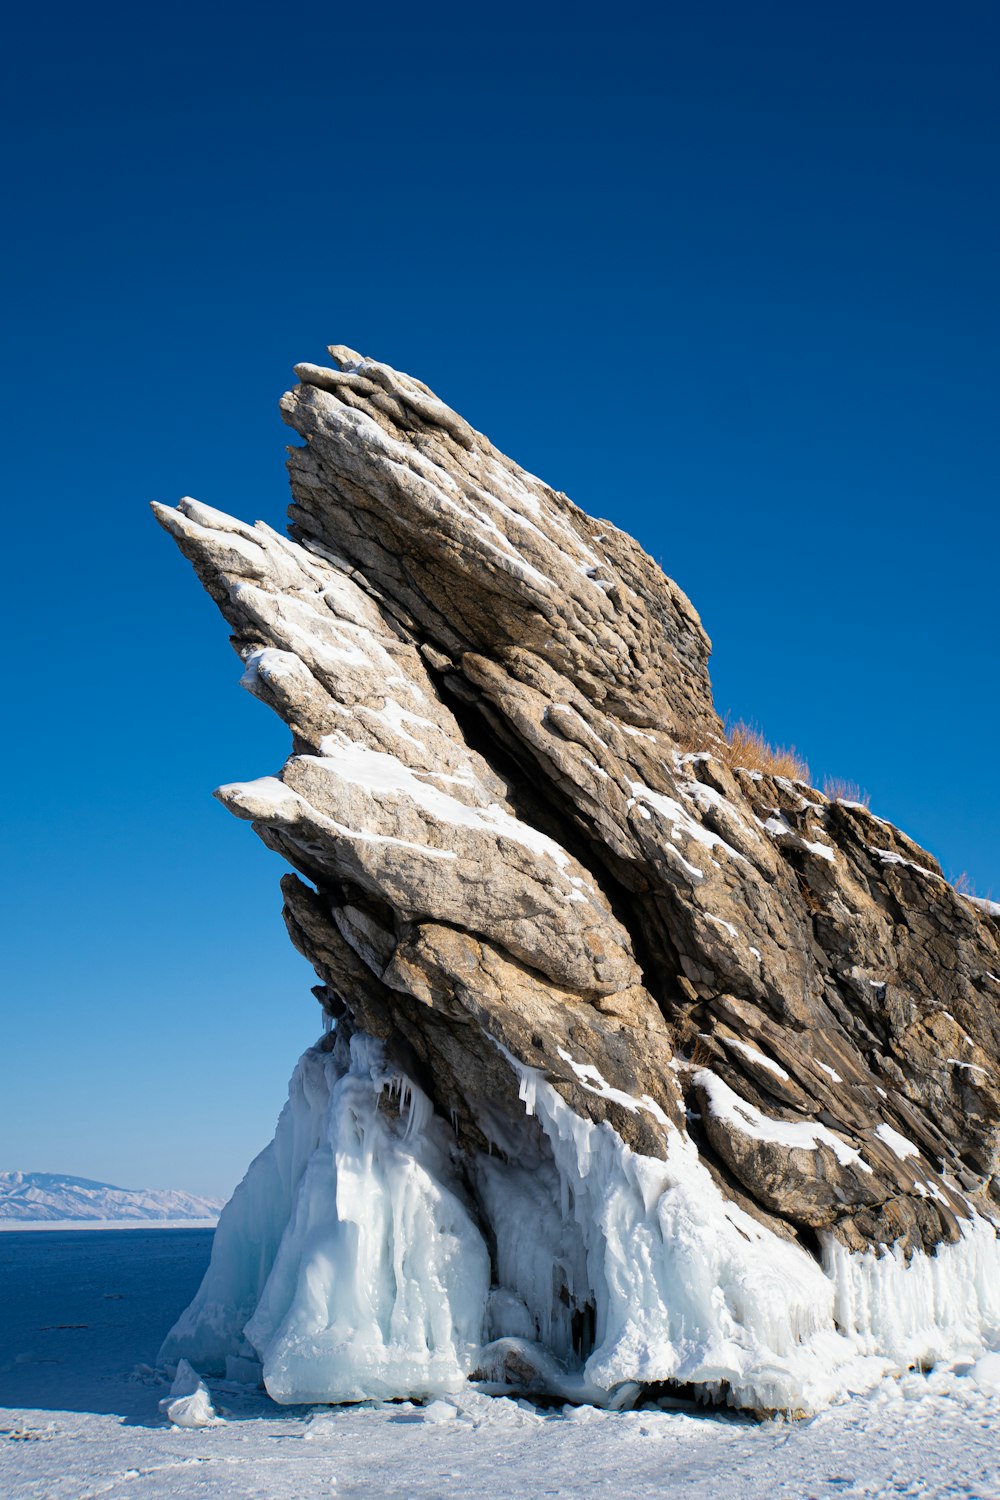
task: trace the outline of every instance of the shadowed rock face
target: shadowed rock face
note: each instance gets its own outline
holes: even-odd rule
[[[663,1158],[672,1132],[688,1132],[725,1195],[782,1235],[812,1248],[821,1229],[852,1249],[898,1242],[908,1251],[958,1239],[961,1220],[996,1203],[1000,1107],[1000,909],[955,893],[930,855],[863,806],[831,801],[804,784],[727,767],[706,668],[710,646],[693,606],[632,539],[520,469],[417,381],[338,346],[330,369],[301,365],[281,412],[305,442],[291,451],[291,539],[192,502],[154,508],[223,612],[245,666],[243,684],[289,724],[294,751],[278,776],[221,788],[216,795],[299,873],[282,880],[289,935],[320,976],[319,999],[345,1030],[367,1031],[426,1093],[470,1159],[524,1127],[518,1064],[540,1070],[577,1115],[610,1125],[635,1152]]]

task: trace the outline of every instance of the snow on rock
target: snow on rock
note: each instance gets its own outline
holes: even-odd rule
[[[899,1159],[904,1160],[908,1157],[919,1157],[919,1150],[914,1144],[888,1124],[883,1122],[876,1126],[875,1134],[887,1145]]]
[[[737,1038],[727,1038],[723,1039],[725,1045],[737,1051],[750,1061],[767,1070],[783,1081],[789,1081],[790,1075],[783,1067],[757,1049]],[[840,1080],[834,1075],[836,1082]]]
[[[711,1115],[730,1126],[738,1133],[760,1141],[799,1150],[814,1151],[821,1146],[828,1147],[841,1165],[855,1165],[869,1173],[873,1170],[862,1158],[860,1152],[821,1123],[810,1121],[789,1121],[771,1118],[734,1092],[723,1080],[707,1070],[700,1070],[695,1076],[695,1084],[703,1090],[707,1098]],[[765,1066],[768,1060],[761,1058]]]

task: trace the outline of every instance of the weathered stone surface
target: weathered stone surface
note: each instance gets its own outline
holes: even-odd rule
[[[830,800],[808,786],[727,766],[707,672],[709,644],[692,604],[631,539],[520,469],[417,381],[338,346],[330,370],[303,364],[281,411],[305,443],[291,451],[291,539],[235,521],[191,500],[155,509],[224,613],[245,666],[243,682],[290,725],[294,751],[279,776],[219,789],[219,798],[301,874],[283,882],[289,933],[316,968],[325,1009],[385,1042],[471,1153],[484,1150],[483,1118],[521,1120],[518,1076],[505,1054],[544,1074],[578,1115],[609,1123],[634,1150],[661,1157],[671,1132],[689,1132],[725,1194],[809,1249],[819,1228],[854,1250],[881,1243],[928,1249],[958,1236],[960,1220],[996,1204],[1000,1121],[1000,910],[957,894],[925,851],[864,807]]]

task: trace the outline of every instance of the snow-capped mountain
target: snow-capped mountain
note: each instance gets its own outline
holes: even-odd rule
[[[178,1191],[121,1188],[113,1185],[65,1175],[0,1171],[0,1222],[105,1221],[164,1221],[216,1219],[223,1205],[221,1201]]]

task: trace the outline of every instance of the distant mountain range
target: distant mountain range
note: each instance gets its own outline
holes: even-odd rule
[[[92,1221],[155,1222],[217,1219],[223,1205],[221,1201],[178,1191],[137,1189],[131,1190],[100,1182],[65,1175],[0,1171],[0,1224],[66,1221]]]

